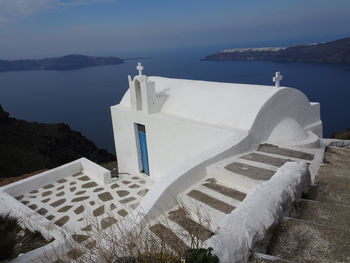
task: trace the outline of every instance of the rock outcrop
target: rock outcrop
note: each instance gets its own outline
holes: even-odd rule
[[[5,112],[0,104],[0,177],[11,177],[33,172],[38,170],[49,169],[82,157],[85,157],[97,163],[105,163],[115,161],[116,157],[105,150],[98,149],[92,141],[87,139],[79,132],[71,130],[69,126],[65,123],[49,124],[34,122],[30,122],[9,117],[9,113]]]
[[[350,140],[350,128],[340,131],[334,132],[331,137],[331,138],[335,139],[344,140]]]

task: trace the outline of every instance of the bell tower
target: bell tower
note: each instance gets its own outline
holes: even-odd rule
[[[136,68],[139,74],[132,79],[130,75],[128,76],[130,92],[131,104],[132,110],[139,111],[146,114],[150,114],[154,113],[158,111],[157,106],[157,101],[158,99],[156,95],[155,87],[155,83],[150,81],[146,75],[143,75],[143,65],[139,62]]]

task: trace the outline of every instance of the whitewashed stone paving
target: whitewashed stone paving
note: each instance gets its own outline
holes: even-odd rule
[[[89,225],[92,221],[101,223],[102,228],[108,226],[108,222],[113,222],[118,218],[127,216],[139,204],[140,200],[148,191],[151,185],[151,181],[146,177],[127,175],[122,175],[118,178],[113,179],[112,183],[104,186],[100,186],[85,173],[78,173],[19,196],[16,199],[57,225],[72,233],[84,232],[90,229]],[[110,219],[111,214],[115,219]]]

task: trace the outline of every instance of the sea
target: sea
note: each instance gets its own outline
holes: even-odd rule
[[[313,102],[321,102],[321,116],[324,127],[324,137],[330,137],[332,133],[350,127],[350,65],[339,65],[308,63],[294,63],[286,62],[280,63],[264,61],[229,61],[225,62],[201,61],[203,57],[217,51],[214,47],[197,48],[199,47],[130,52],[112,54],[123,58],[142,57],[146,58],[128,60],[123,64],[117,65],[93,67],[76,70],[64,71],[29,71],[7,72],[0,73],[0,103],[11,116],[20,119],[49,123],[63,122],[69,124],[72,129],[79,131],[99,147],[115,153],[110,106],[118,104],[128,88],[127,76],[136,74],[136,62],[142,62],[144,66],[144,75],[213,81],[268,85],[274,85],[272,78],[276,71],[280,71],[283,76],[282,86],[292,87],[301,90]]]

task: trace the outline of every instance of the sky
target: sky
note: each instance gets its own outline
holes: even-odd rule
[[[327,41],[350,36],[350,0],[187,0],[4,0],[0,0],[0,59],[35,58],[66,55],[67,54],[112,55],[132,50],[151,50],[183,47],[220,46],[224,48],[239,47],[274,46],[323,41]]]

